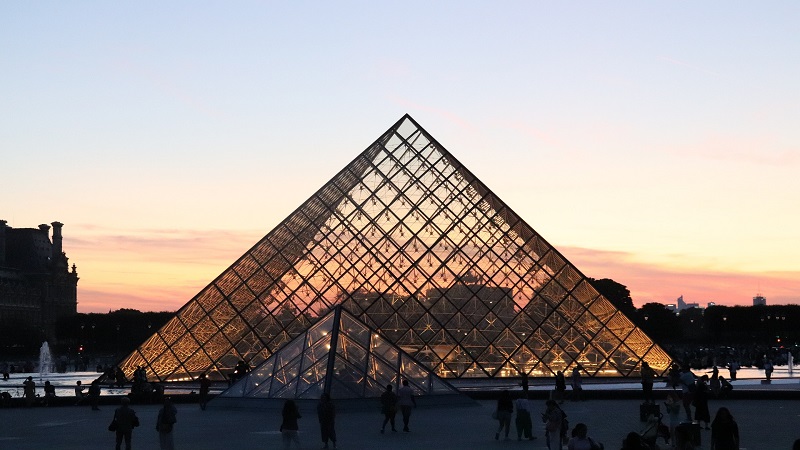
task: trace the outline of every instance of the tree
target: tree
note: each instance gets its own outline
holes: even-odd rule
[[[662,344],[674,342],[681,342],[681,336],[678,316],[664,305],[660,303],[647,303],[637,311],[638,321],[642,330],[656,342]]]
[[[602,279],[595,279],[587,277],[590,284],[602,295],[607,299],[619,310],[624,313],[627,317],[631,318],[635,317],[636,309],[633,304],[629,289],[625,286],[611,279],[606,278]]]

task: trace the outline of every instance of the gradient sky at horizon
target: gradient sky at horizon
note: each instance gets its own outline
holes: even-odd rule
[[[613,279],[629,287],[637,306],[652,301],[672,304],[680,294],[688,302],[748,305],[759,292],[771,303],[800,303],[800,43],[797,36],[800,2],[685,2],[503,2],[371,2],[4,2],[0,6],[0,218],[19,229],[57,220],[64,223],[64,249],[79,271],[79,312],[101,312],[125,307],[146,310],[177,310],[407,112],[586,276]]]

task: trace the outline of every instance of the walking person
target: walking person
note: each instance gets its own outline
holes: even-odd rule
[[[289,450],[293,441],[295,443],[297,448],[300,449],[300,444],[298,434],[299,427],[298,424],[298,419],[301,418],[298,408],[294,400],[288,399],[284,404],[282,411],[282,422],[280,428],[284,450]]]
[[[121,402],[121,406],[115,410],[111,425],[109,429],[115,432],[116,441],[115,442],[115,450],[120,450],[124,439],[126,450],[131,450],[132,432],[134,428],[139,426],[139,420],[134,410],[129,407],[130,401],[130,397],[122,397]]]
[[[711,426],[711,441],[710,450],[739,450],[740,443],[738,426],[727,407],[720,407],[717,412]]]
[[[682,367],[682,371],[680,375],[680,380],[682,391],[682,401],[686,416],[686,421],[691,423],[692,419],[691,405],[693,400],[693,395],[695,388],[695,376],[691,371],[688,364],[686,364]]]
[[[530,411],[530,402],[527,394],[523,393],[523,395],[514,402],[516,410],[516,418],[515,423],[517,431],[518,440],[519,442],[524,437],[529,440],[537,439],[532,433],[532,423]]]
[[[334,449],[336,449],[335,416],[335,406],[331,400],[329,394],[323,393],[317,406],[317,412],[321,433],[321,438],[324,445],[322,449],[328,449],[328,441],[331,441]]]
[[[656,404],[653,396],[653,388],[655,376],[655,371],[650,367],[648,362],[643,362],[640,372],[642,389],[643,389],[644,401],[647,404]]]
[[[417,406],[413,393],[413,391],[409,385],[409,382],[406,378],[402,383],[403,386],[397,391],[398,399],[398,404],[400,407],[403,419],[404,428],[403,429],[404,432],[409,432],[409,422],[412,408]]]
[[[199,376],[199,385],[200,383],[199,392],[199,405],[201,409],[205,411],[208,400],[211,382],[207,377],[205,373],[204,373]]]
[[[382,424],[381,433],[384,433],[387,423],[390,423],[392,431],[397,431],[395,427],[395,419],[397,407],[397,397],[392,390],[393,388],[391,384],[387,384],[385,392],[380,396],[381,406],[381,411],[384,415],[384,419]]]
[[[510,425],[513,412],[513,403],[510,394],[508,390],[503,390],[500,394],[500,396],[497,402],[496,417],[499,422],[499,426],[495,434],[495,439],[498,440],[502,431],[504,430],[505,440],[509,439]]]
[[[156,429],[159,435],[160,450],[174,450],[174,446],[173,431],[174,425],[177,421],[177,408],[172,404],[171,400],[168,396],[164,401],[163,407],[159,410],[156,423]]]

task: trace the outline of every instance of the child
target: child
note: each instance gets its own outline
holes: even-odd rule
[[[673,391],[668,393],[667,398],[665,403],[666,411],[669,416],[669,425],[670,439],[675,443],[676,433],[676,429],[680,422],[680,415],[682,403],[675,391]]]

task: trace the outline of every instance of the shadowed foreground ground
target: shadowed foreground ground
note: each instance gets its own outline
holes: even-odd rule
[[[536,441],[516,441],[516,432],[512,425],[512,441],[494,441],[494,433],[497,422],[490,419],[495,402],[486,400],[473,407],[419,408],[413,413],[410,433],[378,433],[382,417],[379,413],[377,403],[374,412],[341,412],[337,418],[338,447],[345,450],[378,449],[544,449],[542,424],[534,421]],[[0,409],[0,449],[113,449],[114,434],[105,430],[112,416],[114,407],[105,404],[100,411],[91,411],[89,407],[74,406]],[[180,449],[280,449],[280,413],[276,411],[236,411],[212,409],[213,401],[208,410],[202,411],[194,404],[178,404],[178,423],[175,430],[176,447]],[[743,450],[790,450],[794,440],[800,437],[800,400],[712,400],[710,407],[713,416],[719,406],[728,406],[740,425]],[[607,450],[617,450],[627,432],[641,429],[638,414],[639,400],[590,400],[576,403],[565,402],[563,406],[572,426],[581,421],[589,426],[590,436],[604,443]],[[139,450],[159,449],[154,426],[158,405],[134,405],[143,425],[134,431],[133,448]],[[300,438],[303,449],[316,449],[322,447],[315,412],[306,409],[300,422]],[[703,431],[702,448],[707,449],[709,432]],[[535,401],[543,407],[543,401]]]

